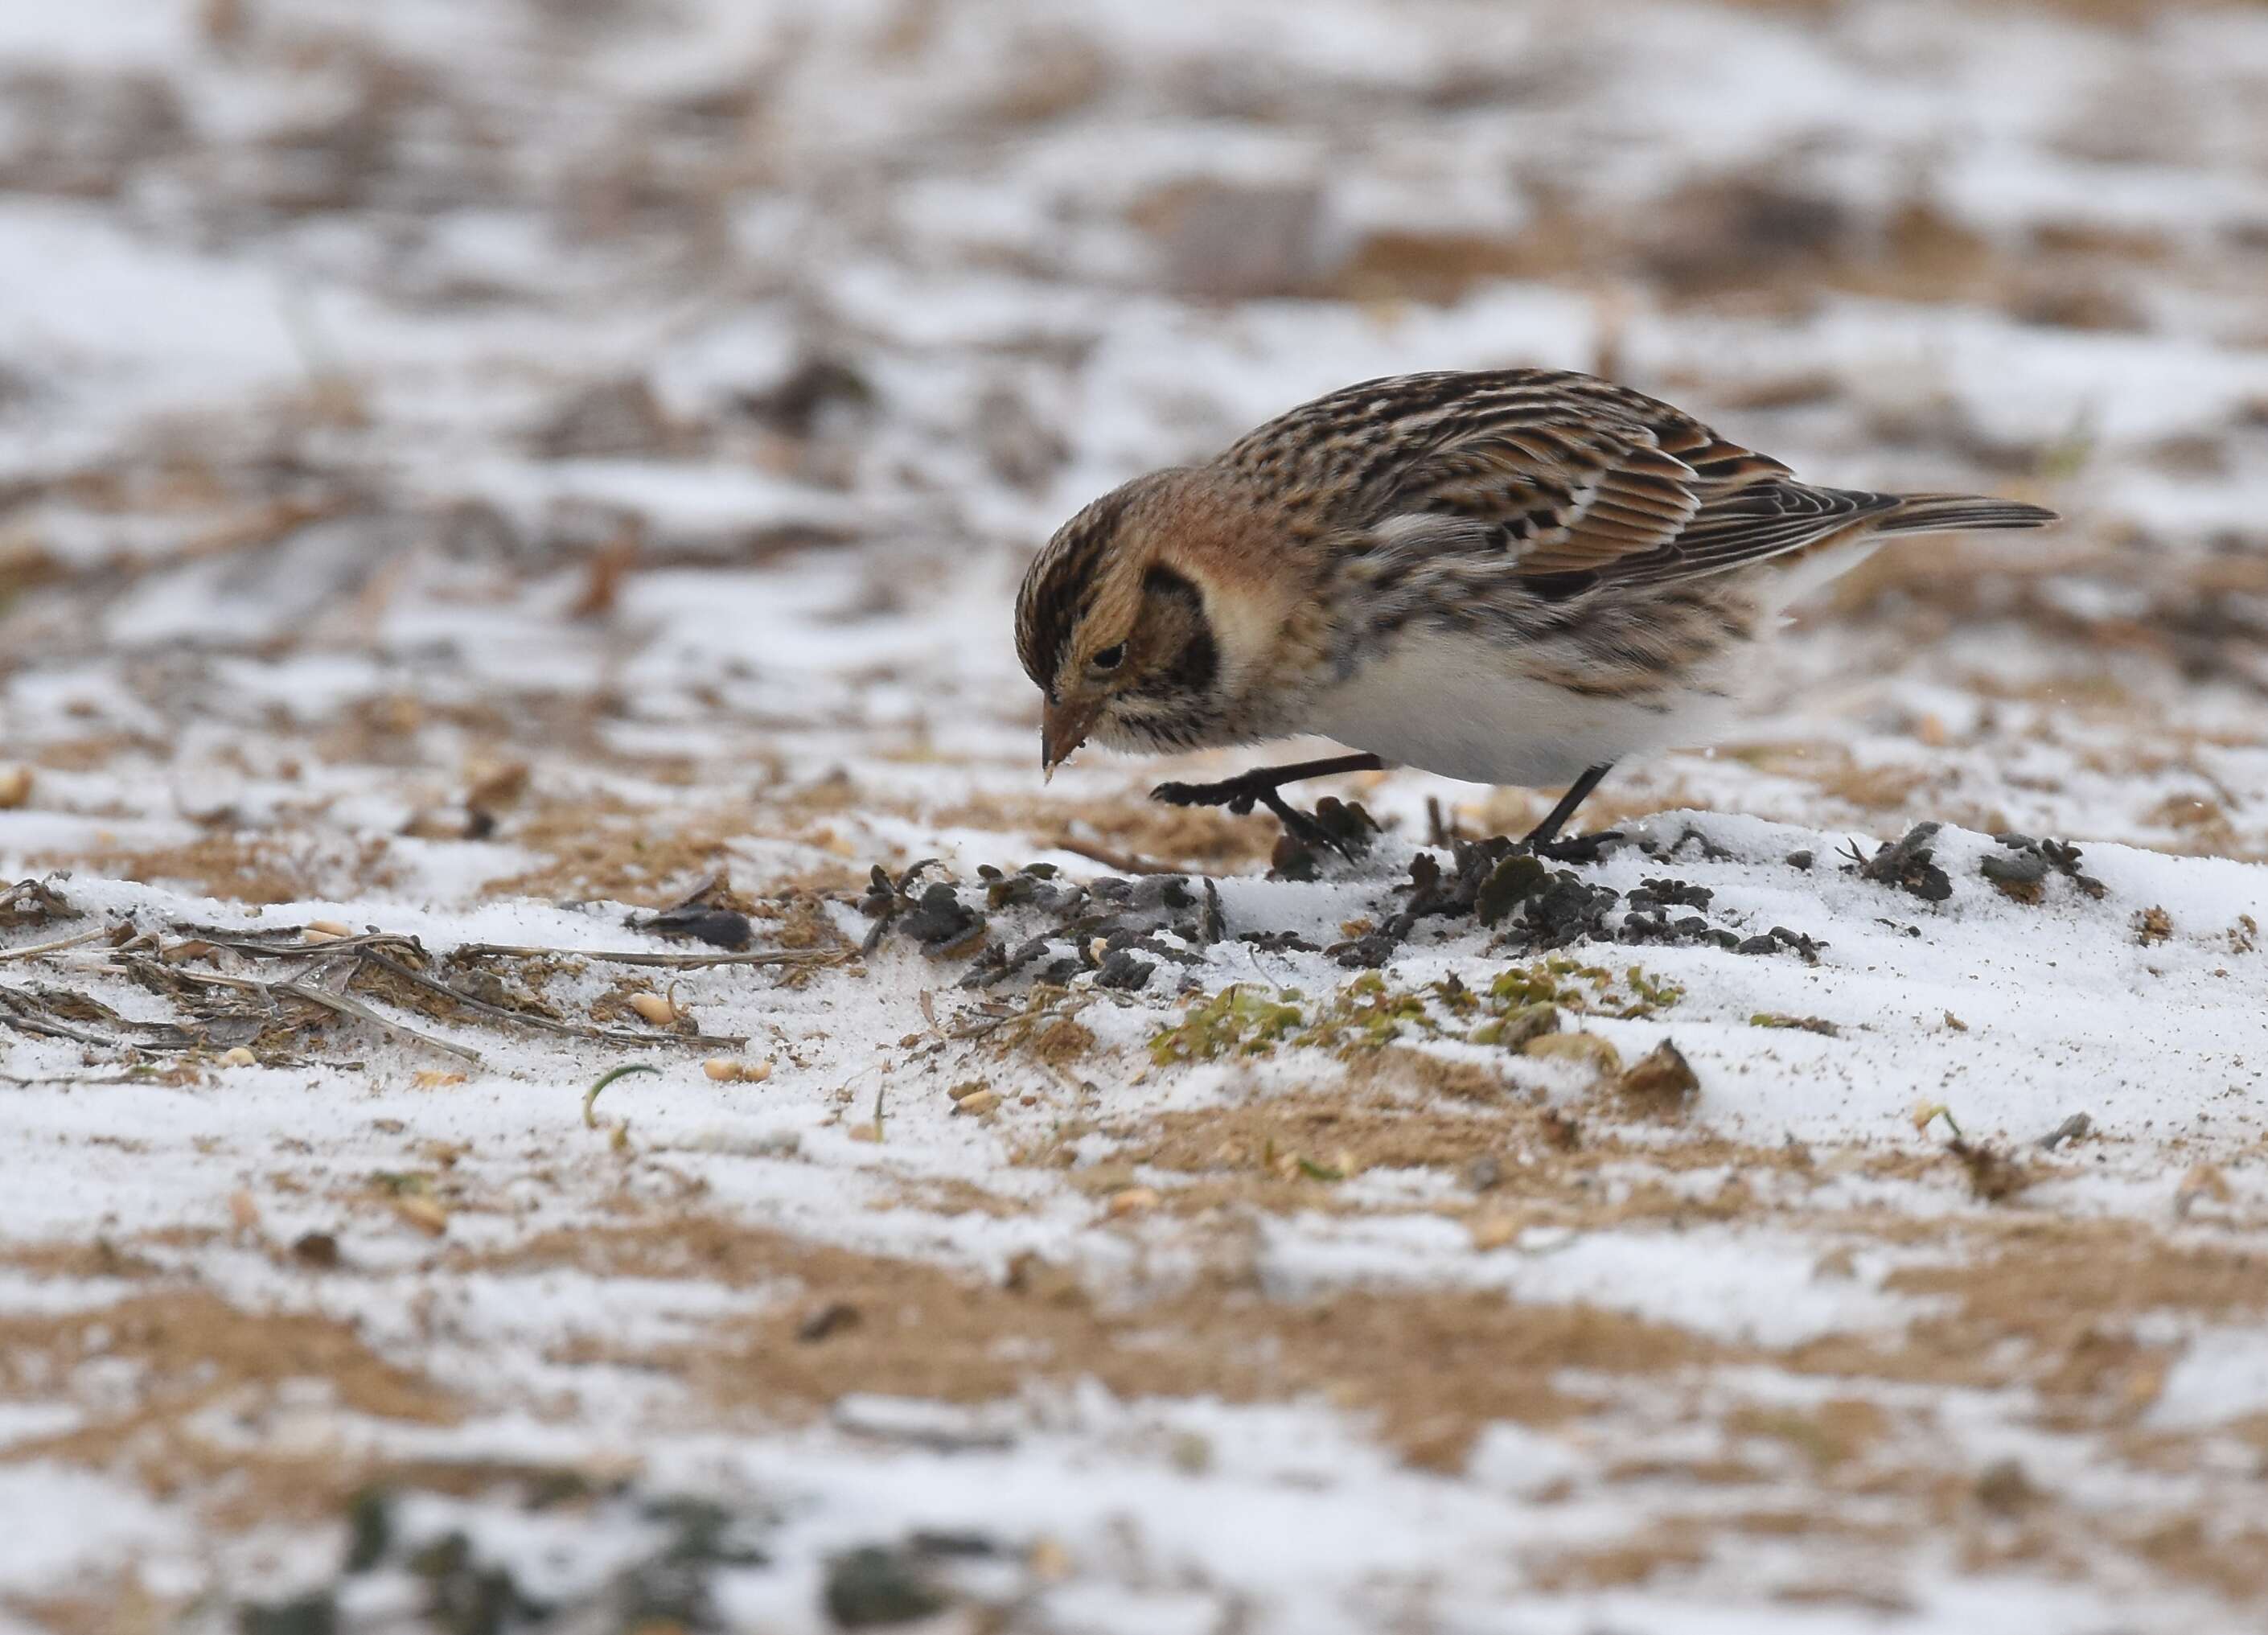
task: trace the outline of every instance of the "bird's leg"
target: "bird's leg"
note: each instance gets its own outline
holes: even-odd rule
[[[1307,814],[1291,806],[1277,792],[1283,784],[1345,772],[1383,770],[1385,762],[1374,754],[1356,754],[1271,768],[1259,768],[1231,778],[1210,784],[1165,783],[1152,790],[1152,799],[1179,806],[1222,806],[1239,816],[1251,813],[1256,803],[1265,806],[1293,836],[1311,846],[1327,845],[1348,856],[1348,847]]]
[[[1563,798],[1519,843],[1521,850],[1557,861],[1583,859],[1558,855],[1578,846],[1581,843],[1557,843],[1558,833],[1612,768],[1610,762],[1592,766],[1570,785]]]

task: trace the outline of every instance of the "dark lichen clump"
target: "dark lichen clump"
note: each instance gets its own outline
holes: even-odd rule
[[[1749,954],[1790,949],[1815,962],[1820,942],[1781,926],[1747,939],[1706,917],[1714,896],[1709,888],[1670,877],[1648,877],[1626,896],[1565,868],[1556,868],[1508,839],[1474,843],[1452,842],[1447,869],[1432,852],[1420,852],[1412,861],[1403,908],[1379,927],[1329,950],[1344,966],[1376,968],[1386,963],[1425,918],[1470,916],[1498,933],[1498,945],[1528,950],[1557,950],[1587,940],[1635,946],[1711,945]]]
[[[2004,895],[2025,904],[2036,904],[2043,899],[2045,883],[2053,874],[2069,879],[2079,890],[2090,898],[2101,900],[2108,890],[2102,881],[2080,871],[2081,852],[2077,846],[2053,839],[2039,839],[2016,833],[2002,833],[1993,837],[2007,855],[1989,854],[1981,860],[1979,872]]]
[[[917,876],[934,865],[924,862],[894,878],[877,865],[858,907],[873,919],[863,946],[870,954],[893,932],[909,939],[931,958],[974,958],[961,979],[964,988],[989,988],[1013,977],[1059,986],[1090,970],[1104,988],[1131,991],[1145,989],[1162,965],[1195,965],[1201,949],[1225,936],[1218,892],[1211,883],[1169,874],[1102,878],[1083,883],[1063,880],[1054,865],[1029,864],[1013,873],[982,866],[975,888],[934,881],[916,892]],[[994,934],[1017,921],[1039,928],[1012,939]]]
[[[1943,826],[1933,821],[1914,824],[1903,837],[1879,849],[1869,858],[1854,843],[1846,851],[1855,873],[1862,879],[1904,891],[1926,902],[1945,902],[1954,895],[1950,879],[1934,861],[1933,840]]]
[[[921,862],[895,876],[876,865],[858,907],[873,920],[862,946],[870,954],[895,933],[932,958],[970,958],[960,985],[982,990],[1015,980],[1061,987],[1086,974],[1106,991],[1141,991],[1167,968],[1181,968],[1180,986],[1187,991],[1208,946],[1233,939],[1261,952],[1328,952],[1343,968],[1375,969],[1387,964],[1425,920],[1469,918],[1491,933],[1491,952],[1546,953],[1591,941],[1633,946],[1711,946],[1750,955],[1789,951],[1815,964],[1822,943],[1782,925],[1749,935],[1712,920],[1712,890],[1671,875],[1648,876],[1626,895],[1553,863],[1510,840],[1496,838],[1417,852],[1393,910],[1326,949],[1291,931],[1232,931],[1213,882],[1168,873],[1070,882],[1052,865],[1031,864],[1013,872],[983,866],[974,885],[920,881],[935,862]],[[1711,853],[1706,837],[1690,830],[1667,851],[1611,835],[1587,837],[1591,851],[1633,843],[1651,856],[1668,858],[1693,839]]]
[[[386,1486],[365,1489],[348,1502],[346,1546],[334,1580],[284,1600],[239,1604],[235,1618],[241,1635],[330,1635],[342,1628],[340,1604],[350,1581],[390,1572],[409,1580],[418,1609],[416,1627],[460,1635],[498,1635],[550,1630],[713,1631],[725,1627],[712,1592],[720,1573],[769,1567],[767,1543],[777,1519],[762,1506],[738,1507],[700,1495],[596,1490],[576,1470],[531,1471],[519,1498],[522,1510],[551,1511],[569,1503],[589,1506],[593,1528],[637,1528],[647,1535],[647,1545],[607,1576],[563,1602],[532,1594],[507,1565],[493,1558],[462,1528],[407,1538],[401,1524],[401,1495]]]

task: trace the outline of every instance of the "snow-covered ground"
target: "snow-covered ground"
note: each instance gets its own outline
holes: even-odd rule
[[[913,1630],[1097,1635],[2257,1629],[2268,1583],[2268,11],[2255,4],[1505,5],[1484,0],[991,0],[85,1],[0,8],[0,1630]],[[1270,823],[1148,804],[1149,784],[1239,764],[1083,757],[1043,790],[1009,606],[1027,554],[1078,504],[1334,385],[1397,370],[1515,363],[1601,368],[1830,482],[2017,494],[2067,514],[2053,534],[1902,548],[1833,590],[1778,646],[1731,742],[1617,771],[1584,820],[1623,838],[1539,879],[1472,849],[1550,798],[1397,773],[1338,783],[1388,828],[1359,864],[1271,878]],[[1433,862],[1490,889],[1410,921]]]

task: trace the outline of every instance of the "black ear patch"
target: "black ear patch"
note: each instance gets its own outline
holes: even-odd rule
[[[1144,585],[1145,596],[1185,600],[1191,608],[1202,612],[1202,599],[1194,583],[1179,572],[1168,567],[1153,564],[1145,572]]]
[[[1028,676],[1052,697],[1059,669],[1073,633],[1092,602],[1096,570],[1115,537],[1135,496],[1131,483],[1089,504],[1062,527],[1033,563],[1020,590],[1017,624],[1018,652]]]
[[[1209,694],[1218,680],[1219,664],[1218,649],[1198,588],[1187,578],[1170,569],[1153,565],[1145,572],[1144,586],[1148,618],[1160,628],[1184,631],[1181,645],[1169,662],[1154,670],[1141,690],[1146,693],[1191,695]]]

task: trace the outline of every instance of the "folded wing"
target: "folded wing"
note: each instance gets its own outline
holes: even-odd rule
[[[1860,528],[2036,527],[2051,514],[2011,502],[1904,497],[1803,485],[1782,463],[1726,440],[1690,416],[1653,398],[1580,374],[1532,371],[1407,376],[1351,387],[1261,428],[1231,449],[1223,462],[1268,482],[1279,492],[1329,494],[1386,546],[1496,561],[1543,592],[1564,593],[1608,581],[1662,583],[1716,573],[1823,544]]]

